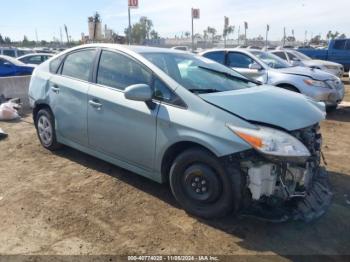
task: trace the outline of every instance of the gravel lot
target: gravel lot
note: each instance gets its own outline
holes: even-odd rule
[[[321,125],[324,138],[324,150],[335,193],[333,204],[327,214],[317,221],[310,224],[291,222],[279,224],[272,224],[255,220],[231,217],[213,221],[204,221],[188,215],[177,205],[170,192],[167,185],[160,185],[129,172],[69,148],[54,153],[44,150],[40,145],[29,113],[19,122],[1,122],[0,127],[9,133],[9,138],[0,142],[0,233],[0,254],[91,254],[95,255],[104,254],[183,254],[201,255],[206,254],[224,255],[237,254],[277,254],[281,260],[287,259],[288,255],[305,254],[350,254],[350,107],[344,107],[329,115],[328,119]],[[347,81],[347,95],[345,100],[350,102],[350,86]]]

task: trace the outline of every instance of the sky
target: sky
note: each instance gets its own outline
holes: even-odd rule
[[[131,10],[131,22],[135,24],[141,16],[146,16],[153,21],[154,29],[163,37],[181,36],[182,32],[191,31],[191,20],[190,13],[191,8],[200,8],[201,18],[194,21],[194,33],[202,33],[209,26],[216,28],[218,32],[223,32],[224,16],[229,17],[231,25],[236,25],[236,36],[239,24],[243,33],[243,23],[247,20],[249,27],[247,32],[248,38],[260,35],[265,36],[266,25],[270,24],[269,40],[280,40],[283,35],[283,27],[286,27],[287,35],[291,35],[292,28],[297,39],[304,40],[306,29],[308,33],[308,38],[319,33],[324,37],[329,30],[342,32],[350,38],[350,0],[344,0],[215,0],[139,0],[139,8]],[[77,40],[81,38],[81,33],[88,33],[87,17],[92,15],[97,11],[101,14],[102,22],[119,34],[124,34],[124,28],[128,26],[127,0],[14,0],[6,1],[2,0],[0,14],[0,34],[8,36],[13,40],[22,40],[25,34],[31,40],[36,40],[36,30],[39,40],[49,40],[60,37],[60,29],[66,24],[73,39]]]

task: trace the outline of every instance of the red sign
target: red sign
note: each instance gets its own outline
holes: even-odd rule
[[[138,0],[128,0],[128,4],[129,8],[138,8]]]
[[[195,19],[199,19],[200,17],[200,9],[196,9],[192,8],[192,18]]]

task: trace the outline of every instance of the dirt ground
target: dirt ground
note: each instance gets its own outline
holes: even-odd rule
[[[273,224],[251,219],[245,219],[233,217],[211,221],[205,221],[188,215],[177,205],[169,190],[167,185],[160,185],[102,161],[69,148],[54,153],[44,150],[39,144],[30,115],[25,116],[20,122],[1,122],[0,127],[9,133],[9,138],[0,142],[0,254],[29,254],[33,255],[54,254],[88,254],[92,255],[107,254],[146,254],[150,255],[163,254],[201,255],[206,254],[224,255],[237,254],[274,254],[283,260],[287,260],[289,255],[325,254],[329,255],[350,254],[350,107],[344,107],[329,115],[327,120],[321,124],[324,137],[324,151],[330,173],[335,195],[333,203],[328,213],[318,221],[308,224],[297,222]],[[350,102],[350,86],[348,81],[346,101]]]

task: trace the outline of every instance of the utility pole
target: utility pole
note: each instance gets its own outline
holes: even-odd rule
[[[60,27],[60,36],[61,46],[63,43],[63,38],[62,31],[62,27]]]
[[[228,31],[229,22],[229,18],[225,16],[224,17],[224,33],[223,31],[224,35],[224,48],[226,48],[226,39]]]
[[[245,32],[245,45],[247,45],[248,44],[247,35],[248,23],[246,22],[244,22]]]
[[[191,22],[192,36],[191,34],[192,38],[192,53],[195,49],[194,40],[194,19],[199,19],[200,17],[200,9],[198,9],[192,8],[191,11]]]
[[[270,27],[267,23],[266,32],[266,40],[265,45],[267,51],[268,43],[268,34]]]
[[[240,42],[240,24],[238,30],[238,36],[237,43],[239,46]]]
[[[130,10],[131,8],[136,9],[137,9],[139,5],[139,1],[137,0],[128,0],[128,24],[129,22],[128,31],[128,44],[130,45],[132,41],[131,40],[131,17]]]
[[[128,6],[128,24],[129,22],[128,29],[128,45],[132,44],[131,43],[131,19],[130,10],[130,6]]]
[[[66,25],[64,25],[66,35],[67,41],[68,46],[70,42],[69,39],[68,29]]]
[[[286,29],[284,26],[283,40],[283,48],[285,46],[286,36]]]
[[[37,44],[39,42],[38,38],[38,34],[37,29],[35,29],[36,39]]]

